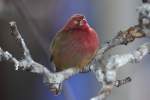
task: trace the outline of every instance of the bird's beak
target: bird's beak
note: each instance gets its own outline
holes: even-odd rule
[[[84,19],[79,22],[79,26],[82,26],[86,23],[86,19]]]
[[[79,26],[82,26],[84,24],[82,20],[79,22]]]

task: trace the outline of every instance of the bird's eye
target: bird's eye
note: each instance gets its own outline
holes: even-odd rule
[[[78,24],[78,21],[76,20],[75,19],[74,24]]]

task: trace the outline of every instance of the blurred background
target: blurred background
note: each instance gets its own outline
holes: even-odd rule
[[[136,8],[142,4],[142,0],[0,0],[0,46],[5,50],[7,50],[13,54],[17,58],[22,58],[22,51],[17,44],[13,37],[11,37],[8,23],[14,19],[17,23],[18,27],[31,53],[34,60],[46,66],[50,69],[49,54],[48,48],[52,39],[55,34],[64,24],[71,15],[77,13],[81,13],[85,15],[89,23],[99,34],[102,44],[109,40],[120,30],[124,30],[130,26],[137,23],[137,16]],[[100,88],[97,82],[93,73],[81,74],[75,76],[68,80],[64,82],[64,86],[62,94],[58,96],[53,96],[53,94],[49,92],[48,88],[42,83],[42,77],[39,75],[27,72],[15,71],[13,65],[7,62],[0,62],[0,100],[88,100],[92,97],[95,96]],[[112,94],[108,98],[108,100],[148,100],[150,97],[150,86],[149,88],[150,80],[150,61],[149,63],[150,56],[146,56],[140,63],[136,64],[129,64],[118,70],[117,77],[118,79],[123,78],[129,76],[132,78],[132,82],[123,86],[119,88],[114,88]],[[136,49],[140,45],[149,41],[146,37],[135,41],[127,46],[120,46],[115,48],[109,53],[110,55],[117,54],[121,54],[131,52]]]

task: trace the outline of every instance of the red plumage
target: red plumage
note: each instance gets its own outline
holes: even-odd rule
[[[70,18],[65,26],[57,33],[52,42],[50,49],[52,58],[52,62],[55,64],[57,71],[60,71],[70,67],[75,67],[82,68],[88,64],[92,59],[95,56],[96,52],[99,47],[99,39],[94,29],[90,27],[87,21],[84,16],[80,15],[81,14],[77,14],[75,15],[74,15]]]

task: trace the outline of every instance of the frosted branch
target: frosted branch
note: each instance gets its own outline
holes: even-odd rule
[[[12,56],[12,54],[7,51],[4,51],[1,47],[0,50],[0,61],[8,61],[12,63],[14,63],[15,69],[16,70],[23,70],[28,71],[34,73],[41,74],[43,77],[43,82],[49,87],[50,91],[55,92],[53,93],[58,94],[62,88],[62,82],[70,77],[75,74],[79,73],[79,69],[75,68],[71,68],[63,71],[61,72],[53,73],[46,68],[45,66],[40,64],[36,62],[32,59],[29,51],[25,43],[18,30],[15,22],[13,21],[11,22],[10,23],[11,35],[14,36],[14,37],[20,46],[24,51],[24,55],[23,59],[19,60]]]
[[[101,66],[102,67],[96,67],[96,68],[92,66],[91,68],[94,72],[98,81],[98,82],[102,83],[102,88],[98,96],[92,98],[91,100],[105,100],[109,94],[110,94],[113,87],[114,86],[118,87],[131,81],[131,79],[132,78],[128,77],[122,80],[116,80],[116,73],[117,69],[129,63],[135,63],[140,61],[146,55],[150,53],[150,43],[146,43],[141,46],[135,51],[131,53],[122,55],[117,55],[113,56],[109,59],[107,61],[103,61],[104,59],[105,53],[112,48],[121,45],[126,45],[131,42],[132,42],[137,38],[145,37],[149,37],[150,35],[150,4],[143,4],[142,6],[138,8],[139,14],[139,24],[132,27],[131,27],[125,31],[118,32],[116,36],[109,42],[102,47],[98,52],[96,58],[95,56],[95,61],[98,61]]]
[[[130,77],[125,78],[121,80],[116,80],[116,73],[117,69],[129,63],[136,63],[142,60],[144,56],[150,53],[150,43],[146,43],[141,46],[136,50],[134,52],[122,55],[115,55],[111,57],[108,59],[104,60],[104,55],[105,57],[106,52],[117,46],[122,45],[126,45],[131,42],[133,42],[136,38],[149,37],[150,35],[150,4],[143,4],[142,6],[138,8],[139,14],[139,22],[138,24],[128,28],[127,30],[118,32],[114,38],[109,42],[106,43],[103,47],[98,50],[97,54],[94,58],[89,65],[85,66],[85,68],[84,69],[80,69],[73,67],[70,68],[62,71],[54,73],[49,70],[45,66],[40,64],[32,59],[30,52],[27,47],[21,35],[18,30],[15,22],[10,22],[11,35],[15,38],[17,42],[23,50],[24,51],[23,58],[21,59],[17,59],[10,53],[0,48],[0,61],[8,61],[14,64],[15,68],[15,70],[21,70],[28,71],[30,72],[39,74],[43,76],[43,82],[49,87],[50,91],[54,92],[56,94],[60,93],[62,89],[62,84],[64,80],[68,79],[72,76],[81,72],[87,72],[91,71],[95,73],[96,78],[99,83],[102,83],[102,88],[98,95],[98,96],[92,98],[91,100],[105,100],[107,96],[111,93],[111,91],[114,86],[118,87],[131,81]]]
[[[146,43],[144,44],[137,49],[137,50],[132,53],[121,55],[117,55],[113,56],[109,59],[108,60],[108,61],[105,67],[105,70],[102,69],[98,70],[95,71],[95,75],[97,76],[98,81],[103,83],[102,90],[101,90],[99,95],[91,99],[92,100],[105,100],[106,98],[111,92],[113,86],[117,86],[118,87],[131,81],[130,77],[128,77],[122,80],[117,80],[116,82],[116,75],[117,69],[129,63],[136,63],[142,60],[144,56],[150,53],[150,43]]]
[[[146,55],[149,53],[150,53],[150,43],[146,43],[144,44],[137,49],[137,50],[132,53],[121,55],[117,55],[113,56],[109,59],[107,64],[106,67],[108,69],[116,69],[125,65],[125,64],[138,62],[139,61]]]

